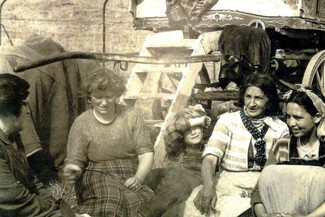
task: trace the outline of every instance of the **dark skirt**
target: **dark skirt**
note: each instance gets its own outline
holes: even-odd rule
[[[138,163],[137,159],[118,159],[101,162],[90,162],[82,176],[76,184],[76,191],[78,203],[78,207],[76,211],[79,213],[86,213],[93,217],[101,217],[112,216],[121,217],[136,216],[137,211],[140,206],[150,200],[154,194],[150,188],[144,185],[138,190],[127,189],[124,185],[125,181],[135,175]]]

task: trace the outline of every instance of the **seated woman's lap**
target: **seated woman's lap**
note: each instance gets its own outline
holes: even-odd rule
[[[79,208],[77,209],[81,212],[91,214],[91,216],[134,216],[137,210],[140,206],[148,201],[152,198],[154,194],[152,190],[148,186],[143,185],[141,189],[137,190],[133,190],[129,189],[124,186],[124,180],[118,179],[106,174],[95,172],[86,171],[83,176],[83,179],[76,183],[76,190]]]
[[[258,185],[262,201],[268,213],[276,213],[287,212],[290,214],[295,214],[304,215],[308,214],[325,201],[325,169],[321,167],[289,165],[272,165],[265,168],[262,173]]]
[[[234,172],[222,171],[217,179],[216,194],[217,192],[217,200],[215,208],[216,213],[209,216],[214,217],[237,217],[248,209],[250,208],[250,192],[255,186],[257,182],[260,172]],[[186,202],[186,208],[185,206],[184,216],[189,217],[204,217],[196,208],[193,202],[198,192],[202,189],[202,184],[193,190],[191,195]]]

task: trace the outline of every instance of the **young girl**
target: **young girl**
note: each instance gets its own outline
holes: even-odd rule
[[[201,105],[198,104],[194,106],[189,106],[185,108],[176,115],[175,120],[172,124],[168,126],[164,134],[166,153],[167,159],[165,168],[154,169],[148,177],[149,186],[151,186],[155,191],[155,196],[146,204],[141,207],[139,211],[139,216],[144,217],[150,217],[169,216],[178,217],[183,216],[184,209],[186,200],[191,193],[192,189],[203,183],[200,172],[201,166],[201,157],[204,145],[203,139],[204,129],[208,127],[211,123],[211,120]]]
[[[291,130],[292,134],[291,138],[282,139],[277,142],[266,164],[271,166],[268,166],[263,170],[256,188],[252,197],[252,206],[257,217],[258,216],[325,216],[325,193],[324,195],[325,185],[324,181],[325,177],[324,163],[325,165],[325,143],[321,141],[317,136],[317,128],[325,111],[325,106],[323,101],[315,94],[309,90],[301,89],[292,95],[287,102],[287,123]]]

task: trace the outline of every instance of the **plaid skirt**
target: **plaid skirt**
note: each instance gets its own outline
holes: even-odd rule
[[[132,217],[136,216],[139,207],[151,199],[155,193],[148,187],[143,185],[141,189],[137,190],[128,189],[124,185],[125,181],[135,175],[138,163],[137,159],[116,159],[102,162],[90,162],[82,176],[76,184],[76,193],[78,202],[78,206],[76,210],[77,213],[86,213],[93,217]]]

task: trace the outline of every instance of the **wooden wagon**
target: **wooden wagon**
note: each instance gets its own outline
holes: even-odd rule
[[[186,40],[196,40],[197,46],[192,46],[193,50],[183,56],[209,55],[212,53],[218,56],[218,50],[217,41],[221,31],[228,25],[251,26],[265,30],[271,39],[271,72],[281,83],[290,88],[308,87],[319,91],[325,97],[325,0],[251,0],[247,1],[239,0],[216,0],[180,1],[156,0],[154,5],[150,0],[137,1],[130,0],[130,10],[133,15],[135,28],[139,30],[149,30],[163,37],[153,40],[147,39],[147,45],[143,46],[142,55],[157,56],[165,57],[166,53],[173,54],[180,51],[183,43],[184,50],[188,51],[189,46],[185,48],[187,44]],[[163,155],[159,156],[163,150],[161,135],[164,129],[173,118],[176,112],[184,107],[193,91],[194,84],[188,81],[186,85],[186,76],[192,75],[192,82],[198,76],[201,83],[208,83],[214,80],[218,80],[219,67],[215,67],[217,61],[213,61],[212,67],[206,61],[203,66],[196,63],[187,65],[187,70],[183,71],[183,77],[179,83],[179,87],[176,91],[177,95],[174,99],[156,142],[157,154],[155,163],[158,167],[163,160]],[[170,33],[177,30],[183,31],[183,39],[169,40],[174,36]],[[133,89],[134,78],[129,80],[129,89]],[[172,70],[167,68],[166,72],[171,74]],[[137,74],[137,70],[133,70],[133,76]],[[181,100],[177,98],[179,94],[183,96]],[[147,67],[146,72],[153,70]],[[221,96],[216,94],[217,98]]]
[[[197,99],[204,101],[205,93],[200,89],[198,84],[208,84],[218,80],[221,55],[219,51],[217,42],[221,32],[228,25],[250,26],[263,29],[267,32],[271,40],[271,72],[283,84],[290,88],[309,87],[320,91],[325,97],[325,0],[210,0],[184,1],[154,0],[130,0],[130,10],[134,19],[134,25],[137,30],[149,30],[141,50],[138,56],[119,54],[70,53],[38,62],[35,66],[64,59],[77,58],[99,59],[105,61],[136,62],[127,84],[127,90],[123,97],[123,101],[129,105],[139,107],[145,110],[144,116],[148,125],[157,129],[155,163],[155,167],[162,167],[165,154],[163,136],[164,130],[172,121],[176,113],[185,107],[192,98],[193,94],[197,94]],[[167,3],[191,4],[192,10],[183,11],[184,18],[178,16],[179,8],[172,8]],[[176,13],[179,22],[174,23],[170,16],[171,12]],[[226,95],[217,93],[213,96],[218,100]],[[235,92],[229,92],[226,98],[235,96]],[[23,67],[16,70],[23,70],[29,68]]]

